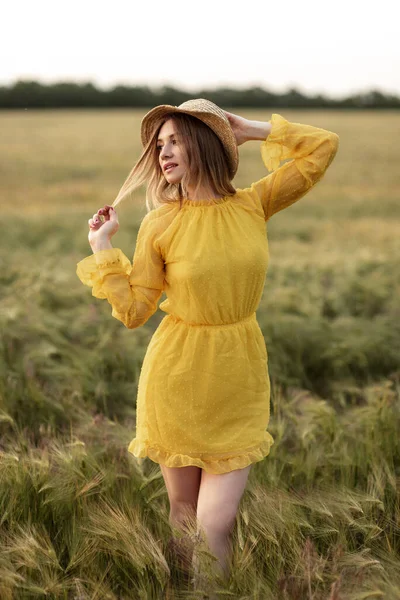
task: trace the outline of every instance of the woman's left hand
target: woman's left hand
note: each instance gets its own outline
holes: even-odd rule
[[[236,139],[236,142],[238,146],[242,144],[248,140],[248,132],[250,121],[244,118],[234,114],[227,111],[224,111],[228,119],[231,126]]]

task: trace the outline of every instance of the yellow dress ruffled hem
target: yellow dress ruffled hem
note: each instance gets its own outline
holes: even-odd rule
[[[271,446],[274,444],[274,439],[268,431],[265,431],[265,439],[260,443],[253,447],[247,449],[239,450],[235,454],[230,453],[218,458],[202,453],[197,457],[178,453],[174,453],[158,446],[152,446],[148,443],[142,442],[136,438],[128,445],[128,451],[140,460],[147,457],[153,461],[168,467],[174,467],[197,466],[204,469],[207,473],[218,474],[226,473],[238,469],[242,469],[251,464],[262,460],[269,455]]]

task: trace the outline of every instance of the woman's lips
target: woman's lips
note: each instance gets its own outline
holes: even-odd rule
[[[165,172],[169,172],[170,171],[178,165],[172,165],[170,166],[165,169]]]

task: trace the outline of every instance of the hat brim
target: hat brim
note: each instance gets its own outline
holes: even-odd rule
[[[210,127],[219,138],[225,150],[228,160],[230,168],[230,174],[233,179],[238,167],[238,154],[236,138],[228,120],[224,121],[220,116],[206,111],[198,110],[187,110],[171,105],[159,105],[150,110],[143,118],[141,122],[141,140],[144,147],[147,145],[153,134],[155,125],[159,119],[161,119],[168,114],[183,113],[197,118]]]

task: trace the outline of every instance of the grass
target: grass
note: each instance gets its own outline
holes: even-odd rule
[[[201,591],[190,591],[168,557],[168,497],[158,464],[146,459],[141,465],[125,450],[134,433],[137,383],[146,347],[163,314],[158,311],[144,327],[131,332],[111,316],[109,304],[94,299],[75,275],[76,262],[91,253],[87,238],[87,221],[104,203],[111,203],[140,152],[138,144],[141,111],[38,111],[1,113],[0,170],[3,218],[0,252],[0,599],[158,599],[172,576],[171,598],[200,598]],[[216,587],[217,597],[238,599],[389,600],[400,598],[399,490],[400,474],[400,315],[399,154],[396,133],[400,119],[397,112],[385,112],[283,111],[289,120],[314,124],[338,132],[341,142],[339,153],[323,179],[304,199],[273,217],[268,226],[271,259],[264,292],[257,315],[267,343],[272,392],[270,431],[276,441],[268,458],[253,466],[234,529],[234,566],[229,588]],[[139,222],[146,212],[141,195],[138,202],[119,205],[120,229],[113,242],[132,257]],[[240,168],[234,184],[240,188],[265,175],[257,141],[240,146]],[[272,111],[241,111],[248,118],[269,120]]]

